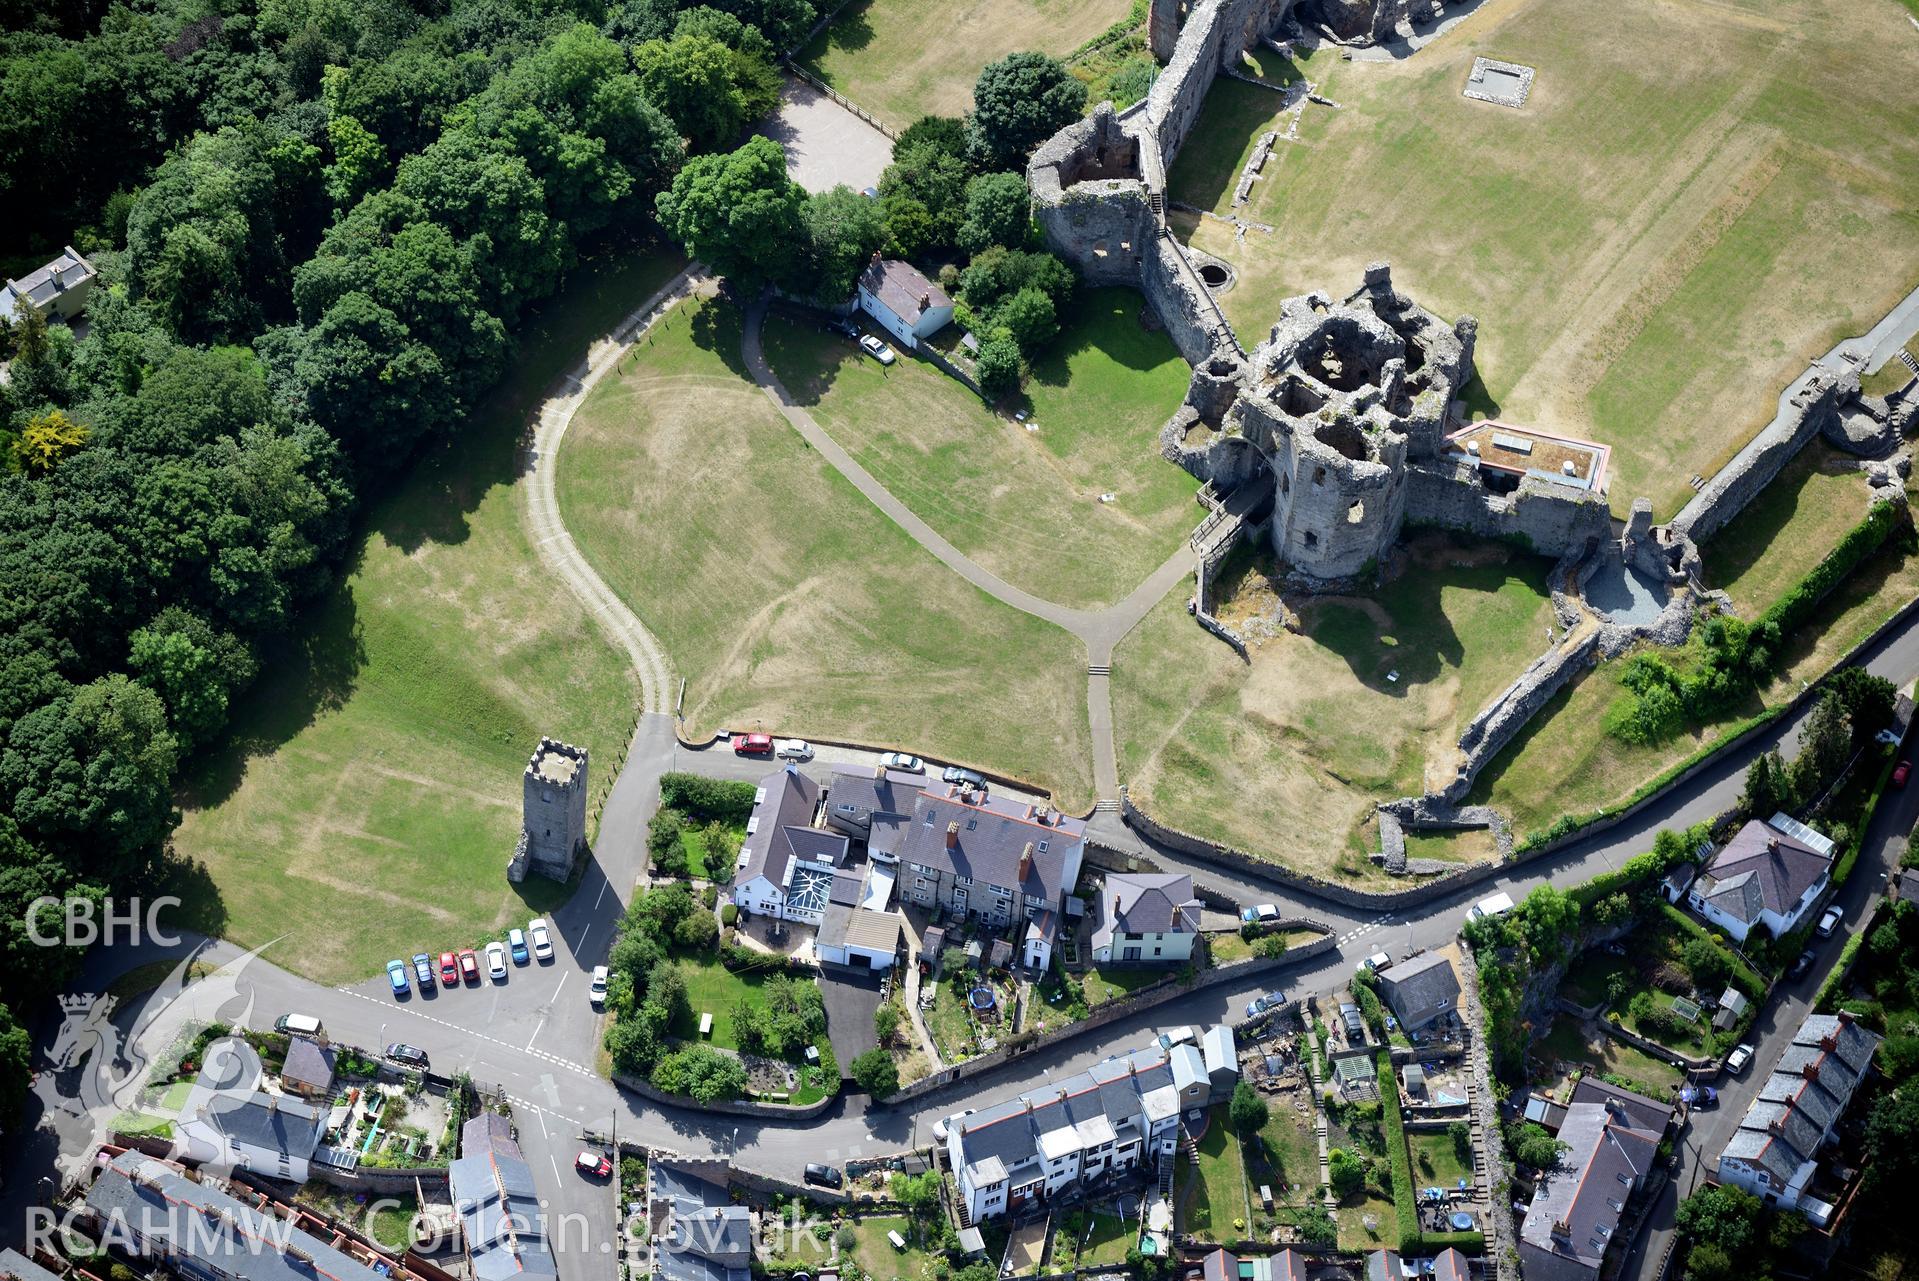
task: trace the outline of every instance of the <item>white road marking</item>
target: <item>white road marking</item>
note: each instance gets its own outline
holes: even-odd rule
[[[341,986],[336,990],[380,1006],[413,1016],[456,1032],[519,1053],[525,1053],[590,1078],[599,1079],[591,1068],[540,1050],[514,1046],[499,1039],[408,1007],[399,1007]]]

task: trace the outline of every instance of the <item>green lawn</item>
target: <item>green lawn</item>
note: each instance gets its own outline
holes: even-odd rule
[[[1894,541],[1858,568],[1786,642],[1783,668],[1763,691],[1744,700],[1729,716],[1688,729],[1661,745],[1632,746],[1603,732],[1610,707],[1630,694],[1618,682],[1624,659],[1601,664],[1550,701],[1510,746],[1483,769],[1468,800],[1495,805],[1510,817],[1517,837],[1546,828],[1563,813],[1582,814],[1626,801],[1638,788],[1735,731],[1745,719],[1788,701],[1919,593],[1919,557]],[[1854,508],[1855,520],[1863,518],[1863,510]]]
[[[1083,988],[1087,1003],[1092,1008],[1126,996],[1142,988],[1170,977],[1177,972],[1177,967],[1137,968],[1130,969],[1111,966],[1105,967],[1094,965],[1084,973]]]
[[[859,1218],[851,1224],[858,1240],[849,1253],[868,1276],[896,1278],[900,1281],[931,1281],[944,1267],[944,1257],[913,1244],[915,1221],[905,1216]],[[910,1243],[905,1251],[896,1249],[887,1238],[888,1231],[897,1231]]]
[[[934,560],[812,452],[743,373],[739,311],[720,301],[683,304],[595,389],[575,419],[557,462],[560,506],[569,529],[592,565],[654,631],[686,680],[685,731],[693,737],[721,728],[764,729],[872,743],[995,768],[1052,788],[1068,808],[1086,804],[1092,791],[1083,648],[1070,635],[991,600]]]
[[[1470,1184],[1474,1176],[1470,1152],[1462,1161],[1449,1135],[1443,1132],[1407,1132],[1407,1138],[1412,1173],[1417,1189],[1432,1186],[1455,1188],[1459,1179],[1464,1179]]]
[[[1406,855],[1410,859],[1427,859],[1461,864],[1494,861],[1498,856],[1497,842],[1490,829],[1481,828],[1458,831],[1405,832]]]
[[[950,973],[940,979],[934,1002],[924,1015],[928,1030],[943,1060],[949,1066],[977,1055],[977,1031],[967,1011],[963,987],[956,986],[956,977]]]
[[[1209,936],[1207,944],[1212,962],[1216,966],[1231,964],[1256,955],[1255,942],[1244,939],[1236,933],[1217,933]],[[1321,936],[1312,930],[1291,930],[1282,932],[1290,948],[1316,939]]]
[[[1397,1235],[1395,1204],[1390,1197],[1381,1196],[1370,1185],[1340,1203],[1333,1213],[1338,1229],[1337,1245],[1340,1251],[1349,1253],[1374,1250],[1392,1245]],[[1366,1221],[1371,1218],[1373,1226],[1369,1229]]]
[[[316,982],[348,982],[372,975],[390,957],[467,945],[564,902],[567,890],[536,878],[511,886],[502,873],[519,827],[524,762],[543,733],[590,748],[593,802],[605,795],[638,713],[639,683],[584,610],[543,568],[522,524],[520,440],[530,414],[553,379],[682,264],[659,251],[589,264],[523,328],[519,355],[502,386],[450,442],[428,452],[369,513],[341,585],[300,620],[300,632],[265,657],[260,682],[236,707],[229,743],[205,754],[183,788],[177,851],[205,872],[186,886],[188,923],[248,947],[283,936],[271,958]]]
[[[835,439],[900,500],[983,567],[1044,599],[1077,606],[1104,606],[1123,598],[1178,548],[1206,513],[1193,501],[1198,482],[1158,456],[1157,433],[1185,395],[1191,372],[1163,332],[1148,332],[1137,322],[1143,298],[1131,289],[1089,290],[1065,319],[1055,345],[1037,365],[1027,393],[1028,424],[993,413],[977,396],[930,364],[909,358],[887,368],[862,355],[848,339],[804,322],[769,318],[764,349],[781,381]]]
[[[1036,50],[1063,57],[1128,14],[1131,0],[964,0],[939,5],[930,0],[853,0],[798,57],[799,63],[898,131],[927,114],[958,116],[970,110],[977,73],[989,62],[1016,50]]]
[[[1276,598],[1247,554],[1230,561],[1221,585],[1221,616],[1255,635],[1250,664],[1194,623],[1185,611],[1186,585],[1169,594],[1120,646],[1114,669],[1113,700],[1120,771],[1138,805],[1164,822],[1315,874],[1384,883],[1385,877],[1363,855],[1378,842],[1368,825],[1377,802],[1439,786],[1454,775],[1458,734],[1487,701],[1546,647],[1548,562],[1499,546],[1426,533],[1412,538],[1400,576],[1370,595],[1297,598],[1305,634],[1282,631],[1273,621]]]
[[[723,837],[714,848],[709,848],[706,827],[689,824],[682,828],[682,847],[687,853],[689,877],[698,880],[725,879],[730,877],[732,862],[745,836],[744,824],[725,827]]]
[[[1778,391],[1838,338],[1866,331],[1919,277],[1919,96],[1882,89],[1919,80],[1919,43],[1899,6],[1844,0],[1678,5],[1652,0],[1527,0],[1486,9],[1414,60],[1350,64],[1323,48],[1299,69],[1342,109],[1307,105],[1296,142],[1280,142],[1240,217],[1274,227],[1271,233],[1201,219],[1189,233],[1194,244],[1235,264],[1239,281],[1220,301],[1248,346],[1266,333],[1281,298],[1319,288],[1337,296],[1355,287],[1367,261],[1390,260],[1396,286],[1445,318],[1478,317],[1479,411],[1595,438],[1613,446],[1615,511],[1646,494],[1663,520],[1691,496],[1687,476],[1711,473],[1772,416]],[[1172,198],[1223,212],[1253,139],[1276,126],[1277,94],[1217,81],[1170,181]],[[1483,53],[1538,68],[1527,106],[1519,112],[1462,97],[1472,58]]]
[[[1862,377],[1862,390],[1863,394],[1884,396],[1904,388],[1915,376],[1895,355],[1890,359],[1875,373]],[[1919,335],[1907,343],[1904,350],[1919,358]],[[1911,5],[1919,12],[1919,0],[1906,0]]]
[[[1755,618],[1814,567],[1868,511],[1868,490],[1856,459],[1815,441],[1785,468],[1777,479],[1700,549],[1709,586],[1727,590],[1744,618]]]
[[[1093,1220],[1083,1248],[1078,1255],[1079,1265],[1086,1268],[1101,1267],[1118,1267],[1125,1264],[1128,1253],[1137,1244],[1139,1237],[1138,1226],[1134,1221],[1122,1218],[1112,1208],[1093,1211]]]
[[[1205,1134],[1198,1143],[1197,1178],[1193,1181],[1183,1207],[1182,1230],[1208,1240],[1223,1242],[1242,1238],[1250,1221],[1256,1193],[1249,1185],[1238,1139],[1229,1132],[1225,1107],[1215,1107]]]
[[[1269,1186],[1277,1205],[1300,1205],[1316,1194],[1319,1187],[1318,1147],[1310,1114],[1303,1115],[1293,1109],[1286,1096],[1269,1096],[1270,1111],[1268,1123],[1260,1132],[1257,1149],[1249,1151],[1248,1172],[1252,1195],[1257,1205],[1259,1184]]]
[[[697,1040],[726,1049],[739,1050],[734,1013],[738,1001],[744,996],[758,1008],[765,1007],[759,991],[766,976],[756,973],[737,974],[726,969],[716,957],[678,955],[675,960],[687,983],[689,1010],[687,1017],[671,1026],[672,1034],[686,1040]],[[710,1035],[703,1038],[698,1033],[700,1015],[711,1012],[714,1022]]]
[[[1621,1076],[1636,1083],[1636,1088],[1652,1097],[1665,1099],[1682,1082],[1683,1076],[1679,1069],[1632,1046],[1597,1031],[1587,1032],[1569,1015],[1561,1014],[1556,1017],[1548,1034],[1535,1043],[1535,1055],[1548,1056],[1568,1065]]]

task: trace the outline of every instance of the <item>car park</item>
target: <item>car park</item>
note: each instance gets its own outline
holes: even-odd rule
[[[909,753],[892,752],[882,755],[881,764],[885,769],[911,773],[924,773],[925,766],[922,759]]]
[[[459,971],[458,962],[454,953],[450,951],[441,952],[439,959],[439,969],[440,979],[443,985],[452,986],[459,982]]]
[[[1816,928],[1817,936],[1821,938],[1830,938],[1844,919],[1843,909],[1836,904],[1828,908],[1821,918]]]
[[[414,954],[412,961],[417,983],[422,993],[431,990],[434,984],[432,961],[429,954]]]
[[[808,1163],[804,1170],[804,1182],[835,1189],[843,1188],[843,1176],[841,1171],[834,1167],[816,1163]]]
[[[773,750],[773,741],[770,735],[762,733],[736,734],[732,739],[732,749],[736,755],[769,755]]]
[[[387,973],[392,990],[395,996],[405,995],[410,991],[410,987],[406,965],[401,960],[395,959],[387,963]]]
[[[1728,1072],[1734,1075],[1738,1075],[1744,1072],[1751,1062],[1754,1052],[1754,1046],[1742,1043],[1736,1046],[1727,1057],[1725,1065]]]
[[[814,750],[808,741],[797,739],[781,741],[775,754],[779,759],[794,761],[807,761],[813,758]]]
[[[1805,976],[1811,969],[1816,959],[1814,951],[1810,948],[1801,952],[1792,964],[1787,973],[1787,978],[1795,981]]]
[[[593,968],[588,994],[590,1002],[596,1006],[604,1003],[607,993],[608,969],[604,964]]]
[[[423,1070],[429,1067],[429,1058],[424,1050],[402,1043],[394,1043],[386,1047],[385,1057],[394,1062]]]
[[[471,948],[460,951],[459,960],[461,976],[465,981],[476,983],[479,981],[479,964],[476,952]]]
[[[576,1168],[590,1177],[599,1178],[609,1178],[614,1170],[611,1160],[603,1154],[583,1149],[576,1158]]]
[[[509,930],[507,943],[513,962],[517,965],[525,965],[529,963],[530,957],[525,932],[516,927]]]
[[[486,949],[489,976],[496,982],[504,981],[508,975],[506,945],[496,940],[487,944]]]
[[[863,335],[859,341],[860,348],[884,366],[891,366],[897,358],[889,346],[873,335]]]
[[[987,784],[984,776],[977,771],[954,765],[946,767],[942,774],[942,781],[949,784],[959,784],[982,788]]]
[[[543,918],[535,918],[529,923],[528,934],[535,959],[543,962],[551,960],[554,956],[547,923]]]

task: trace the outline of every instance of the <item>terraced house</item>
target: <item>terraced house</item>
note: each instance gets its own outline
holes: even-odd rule
[[[1831,1136],[1869,1069],[1872,1057],[1882,1038],[1859,1024],[1844,1010],[1832,1015],[1812,1014],[1803,1022],[1718,1160],[1720,1182],[1738,1186],[1786,1210],[1802,1210],[1815,1225],[1824,1226],[1834,1208],[1807,1195],[1819,1152]]]
[[[968,1223],[997,1217],[1080,1191],[1142,1167],[1173,1159],[1182,1111],[1207,1105],[1213,1088],[1191,1045],[1168,1048],[1157,1044],[1106,1060],[1085,1072],[975,1112],[950,1124],[947,1139],[948,1154]],[[1183,1049],[1191,1062],[1183,1067],[1174,1058]]]
[[[1049,966],[1066,895],[1078,881],[1083,854],[1085,823],[1045,806],[991,798],[984,790],[950,785],[924,788],[914,802],[913,816],[897,844],[902,901],[977,919],[996,929],[1022,920],[1026,927],[1016,942],[1021,962],[1036,969]]]

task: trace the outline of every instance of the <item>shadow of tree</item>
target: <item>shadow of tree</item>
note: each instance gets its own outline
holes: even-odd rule
[[[743,357],[741,345],[744,332],[744,311],[738,304],[722,297],[702,301],[688,313],[684,309],[665,318],[654,332],[662,336],[681,323],[690,325],[693,345],[718,357],[730,372],[748,383],[754,381]]]
[[[1032,364],[1032,382],[1051,388],[1069,386],[1073,359],[1093,349],[1127,369],[1144,372],[1163,364],[1174,349],[1165,332],[1148,330],[1140,320],[1146,302],[1140,291],[1122,286],[1079,290],[1062,319],[1059,338]]]
[[[850,364],[867,359],[849,338],[810,320],[774,312],[769,315],[762,331],[763,350],[768,363],[796,404],[810,407],[820,405],[837,381],[841,370]],[[901,359],[912,359],[901,353]]]
[[[828,49],[850,52],[862,50],[871,44],[875,33],[868,13],[872,0],[858,0],[845,8],[819,36],[815,38],[799,56],[798,60],[830,83],[831,79],[820,72],[813,64]]]

